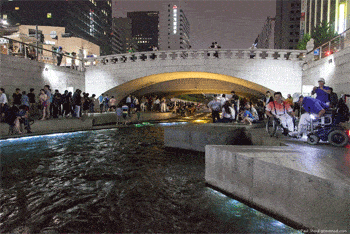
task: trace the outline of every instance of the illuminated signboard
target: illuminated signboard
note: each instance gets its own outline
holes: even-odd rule
[[[173,34],[176,34],[177,32],[177,23],[178,25],[177,16],[177,7],[175,4],[173,7]]]

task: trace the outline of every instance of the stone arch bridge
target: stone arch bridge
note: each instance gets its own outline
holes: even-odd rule
[[[94,93],[98,96],[102,93],[107,93],[120,101],[129,94],[144,95],[151,93],[160,93],[171,96],[180,94],[215,93],[230,93],[233,89],[238,94],[245,96],[263,95],[267,90],[274,91],[281,91],[284,96],[290,93],[301,92],[302,84],[302,75],[303,55],[307,51],[258,49],[252,50],[200,50],[154,51],[129,54],[120,54],[91,58],[87,58],[87,66],[85,74],[85,92]]]

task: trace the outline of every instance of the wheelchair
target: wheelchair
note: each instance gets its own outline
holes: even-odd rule
[[[311,120],[307,128],[307,143],[311,145],[317,145],[321,140],[329,143],[334,146],[341,147],[346,146],[350,141],[350,130],[346,129],[339,124],[338,116],[335,114],[336,110],[328,110],[322,118],[316,119],[311,113]],[[270,137],[274,137],[278,138],[279,134],[283,133],[284,135],[288,135],[288,130],[283,127],[279,119],[275,117],[268,117],[266,124],[266,130]],[[293,118],[294,122],[294,126],[297,126],[297,121]]]
[[[307,143],[311,145],[317,145],[321,140],[326,142],[327,140],[332,146],[342,147],[347,145],[350,141],[350,131],[339,125],[339,117],[335,114],[335,110],[327,110],[324,116],[318,119],[316,119],[311,113],[311,120],[307,130],[308,130],[307,139]]]
[[[274,137],[278,138],[280,134],[282,134],[286,136],[288,135],[288,129],[284,128],[281,123],[279,119],[276,117],[268,117],[267,119],[266,126],[266,130],[270,137]],[[296,120],[297,119],[293,118],[294,127],[295,129],[296,124]]]

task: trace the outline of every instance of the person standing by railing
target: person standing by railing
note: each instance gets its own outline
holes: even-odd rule
[[[63,55],[63,51],[61,46],[59,46],[57,53],[57,66],[60,66],[62,61]]]

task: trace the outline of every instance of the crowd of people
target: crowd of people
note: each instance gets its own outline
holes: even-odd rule
[[[15,92],[12,96],[12,102],[9,102],[9,99],[5,92],[4,88],[0,88],[0,121],[8,123],[12,127],[14,131],[20,134],[23,133],[19,125],[23,123],[28,133],[31,133],[30,120],[34,118],[38,118],[41,120],[46,120],[51,118],[70,117],[81,118],[82,114],[92,113],[94,112],[95,94],[90,97],[88,93],[84,93],[78,89],[73,93],[67,91],[66,89],[62,95],[57,89],[52,92],[49,85],[45,85],[40,91],[39,94],[36,94],[34,88],[31,88],[28,93],[17,88]]]
[[[0,121],[8,123],[13,131],[22,135],[24,130],[20,128],[22,123],[29,134],[31,133],[30,120],[36,119],[43,120],[54,118],[76,118],[80,119],[92,113],[98,112],[102,113],[111,112],[117,113],[118,118],[130,116],[135,113],[146,112],[166,112],[173,111],[181,114],[187,112],[194,112],[192,104],[178,101],[173,102],[165,97],[153,96],[144,96],[140,98],[130,95],[120,102],[113,96],[109,97],[109,94],[102,94],[98,97],[94,94],[85,93],[78,89],[74,92],[70,92],[66,89],[63,94],[56,90],[52,91],[49,85],[45,85],[37,94],[32,87],[28,93],[17,88],[12,95],[11,102],[3,87],[0,90]]]
[[[239,122],[251,125],[256,122],[260,120],[262,115],[261,111],[263,106],[262,102],[254,103],[251,102],[245,98],[239,98],[235,93],[235,91],[231,91],[232,96],[229,100],[224,93],[221,97],[214,94],[213,100],[208,103],[208,107],[212,110],[212,115],[213,123],[219,122],[223,123],[236,122],[241,121]],[[219,116],[221,112],[221,117]]]
[[[284,134],[299,137],[306,132],[307,127],[311,120],[311,114],[315,114],[316,118],[320,118],[325,114],[327,110],[333,109],[338,113],[336,123],[348,121],[350,116],[349,109],[343,99],[339,99],[337,94],[333,92],[332,88],[325,85],[325,79],[321,77],[318,81],[319,86],[313,88],[311,94],[316,96],[316,98],[299,96],[295,102],[289,93],[284,101],[281,92],[275,92],[272,97],[270,91],[267,91],[264,98],[255,104],[245,99],[238,98],[234,91],[231,92],[232,96],[229,100],[224,94],[220,97],[215,95],[213,100],[208,105],[212,112],[213,122],[240,122],[251,125],[256,122],[265,118],[270,117],[276,118],[281,124],[284,130]],[[299,122],[297,131],[295,127],[295,120],[299,118]]]
[[[79,119],[96,111],[101,113],[106,112],[112,112],[117,113],[117,119],[129,117],[136,112],[138,115],[142,112],[167,112],[171,111],[183,115],[196,112],[197,106],[190,102],[174,101],[158,96],[143,96],[139,98],[130,94],[120,102],[113,96],[109,97],[109,94],[102,94],[98,97],[94,94],[85,93],[78,89],[73,93],[66,90],[62,94],[57,90],[52,91],[49,85],[45,85],[37,95],[32,87],[28,93],[17,88],[13,94],[11,104],[3,88],[0,88],[0,121],[8,123],[13,130],[22,135],[21,123],[30,134],[31,130],[30,125],[30,120],[34,118],[45,120],[51,118],[66,118],[70,117]],[[221,96],[214,95],[213,100],[208,103],[208,107],[211,109],[213,122],[218,122],[227,123],[231,122],[242,123],[251,125],[268,117],[278,118],[285,130],[284,134],[300,135],[305,131],[305,127],[310,120],[310,113],[314,113],[319,117],[323,116],[326,110],[340,106],[339,110],[345,117],[338,122],[348,121],[349,115],[349,110],[343,100],[338,98],[331,87],[325,86],[325,80],[321,77],[318,81],[319,85],[312,90],[312,94],[316,94],[316,98],[306,97],[300,97],[298,102],[294,102],[290,93],[284,101],[280,92],[275,92],[273,96],[268,90],[263,99],[253,102],[245,98],[241,98],[236,95],[234,91],[231,92],[231,98],[227,98],[225,94]],[[295,131],[294,122],[295,118],[300,118],[298,131]]]

